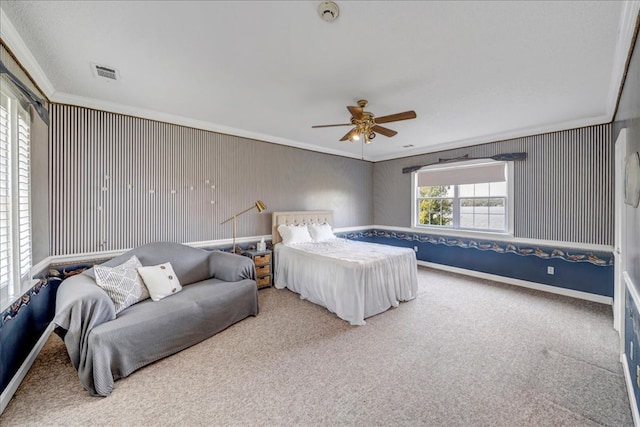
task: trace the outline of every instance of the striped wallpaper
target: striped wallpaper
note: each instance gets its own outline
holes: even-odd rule
[[[606,245],[613,245],[613,175],[613,144],[611,134],[611,125],[607,124],[520,138],[376,163],[374,167],[374,223],[381,225],[408,227],[411,221],[411,178],[409,174],[402,174],[402,167],[435,163],[441,158],[454,158],[467,154],[471,157],[488,157],[498,154],[512,152],[528,152],[528,160],[514,163],[515,197],[514,205],[515,221],[514,234],[516,238],[523,238]]]
[[[58,255],[130,248],[150,241],[163,240],[191,242],[231,238],[232,224],[219,225],[223,220],[261,200],[269,206],[266,215],[251,211],[238,220],[238,237],[270,234],[270,211],[325,209],[335,210],[336,227],[345,227],[371,224],[408,227],[411,220],[411,175],[401,173],[402,167],[435,163],[441,158],[451,158],[468,154],[473,157],[485,157],[501,153],[526,151],[529,156],[525,162],[515,162],[515,237],[590,244],[611,245],[613,241],[613,148],[610,125],[602,125],[515,139],[376,163],[330,155],[138,118],[77,107],[53,104],[51,108],[50,157],[51,255]]]
[[[270,234],[271,211],[326,209],[335,210],[336,227],[370,224],[372,220],[372,163],[361,161],[138,118],[72,106],[53,104],[51,108],[50,145],[51,255],[69,254],[130,248],[152,241],[198,242],[232,237],[232,222],[220,226],[225,219],[251,206],[259,198],[267,205],[268,211],[259,215],[255,209],[238,218],[238,237]]]

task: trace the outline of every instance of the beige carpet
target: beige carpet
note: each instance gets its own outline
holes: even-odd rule
[[[169,425],[292,425],[561,426],[633,426],[612,321],[611,307],[427,269],[419,268],[419,297],[396,308],[367,320],[367,326],[353,327],[317,305],[302,300],[288,290],[265,289],[260,291],[260,315],[245,320],[206,341],[142,369],[115,384],[114,393],[106,398],[91,397],[81,386],[59,337],[52,336],[0,419],[2,427],[27,425],[138,426]]]

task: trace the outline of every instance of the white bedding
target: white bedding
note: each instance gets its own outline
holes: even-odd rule
[[[323,306],[353,325],[364,325],[366,318],[398,306],[400,301],[407,301],[415,298],[417,290],[417,265],[414,251],[406,248],[336,238],[328,241],[313,243],[305,243],[286,246],[280,243],[275,246],[275,287],[281,289],[285,287],[299,294],[302,298]]]

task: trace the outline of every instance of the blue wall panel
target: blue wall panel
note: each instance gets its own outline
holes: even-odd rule
[[[46,285],[42,283],[28,292],[19,302],[3,313],[2,323],[0,327],[0,391],[4,391],[8,384],[19,369],[46,329],[53,317],[55,309],[55,295],[59,282],[52,282]]]
[[[530,246],[494,241],[437,236],[421,233],[392,232],[383,230],[368,230],[360,232],[339,234],[346,238],[411,248],[418,247],[417,260],[434,263],[548,285],[609,297],[613,297],[614,280],[613,253],[574,250],[570,248],[560,248],[541,246]],[[554,267],[554,275],[547,273],[547,267]]]
[[[640,389],[638,386],[637,367],[640,363],[640,346],[640,315],[636,305],[628,290],[626,290],[625,323],[625,350],[634,396],[635,394],[636,404],[640,403]]]

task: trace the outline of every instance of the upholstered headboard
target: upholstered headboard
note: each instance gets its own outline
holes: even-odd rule
[[[286,224],[295,224],[299,225],[313,223],[318,224],[327,223],[333,227],[333,211],[329,210],[323,210],[319,211],[298,211],[276,212],[272,212],[272,244],[280,243],[282,239],[277,229],[279,225]]]

